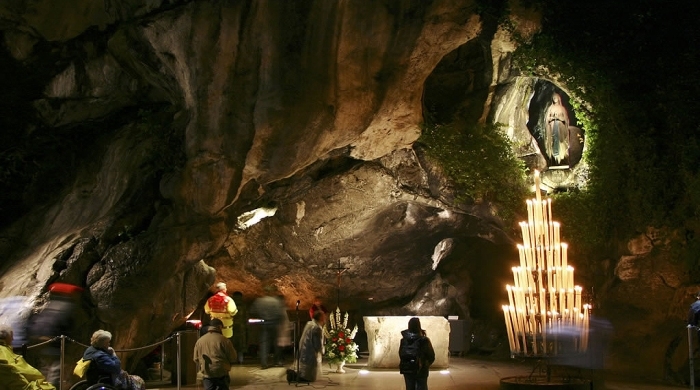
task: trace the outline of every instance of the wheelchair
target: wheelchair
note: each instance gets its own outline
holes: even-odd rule
[[[110,384],[108,383],[111,381],[110,377],[102,377],[98,379],[97,383],[90,382],[86,379],[80,381],[71,386],[69,390],[119,390]]]

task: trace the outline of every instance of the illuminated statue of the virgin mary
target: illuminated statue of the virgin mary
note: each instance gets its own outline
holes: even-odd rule
[[[545,152],[548,157],[557,163],[564,161],[569,155],[569,120],[568,113],[562,102],[561,96],[557,93],[553,93],[552,98],[552,102],[546,112],[545,117],[546,122],[545,127]]]

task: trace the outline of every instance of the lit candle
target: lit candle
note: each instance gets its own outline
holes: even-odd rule
[[[509,304],[509,306],[513,307],[514,305],[513,290],[511,286],[510,285],[506,285],[506,289],[508,294]]]
[[[574,267],[570,266],[568,266],[567,269],[567,275],[569,278],[568,284],[568,288],[573,289],[574,287]]]
[[[518,310],[518,317],[521,331],[520,334],[522,341],[522,351],[523,353],[527,353],[527,348],[526,329],[525,314],[523,310]]]
[[[543,201],[541,205],[542,210],[543,228],[544,240],[544,244],[547,248],[550,244],[550,239],[551,225],[549,222],[547,215],[547,202]]]
[[[538,353],[538,349],[537,336],[536,338],[537,333],[537,329],[535,321],[535,317],[536,316],[532,315],[530,317],[531,321],[533,342],[533,352],[536,356]]]
[[[553,312],[557,310],[556,301],[556,290],[555,288],[551,288],[549,291],[550,295],[550,310]]]
[[[520,222],[519,225],[520,225],[523,238],[524,247],[529,248],[531,245],[529,238],[529,231],[528,226],[526,222]]]
[[[519,253],[520,265],[522,267],[526,267],[525,250],[523,246],[523,245],[518,244],[517,247]]]
[[[546,311],[545,313],[544,311],[540,313],[540,326],[542,337],[543,353],[546,353],[547,349],[547,338],[546,317]]]
[[[536,283],[534,279],[535,270],[529,269],[528,272],[528,292],[530,296],[531,307],[531,311],[533,314],[539,312],[539,307],[537,300],[539,294],[539,290]]]
[[[504,305],[503,304],[502,309],[504,313],[505,324],[507,332],[509,344],[511,351],[515,350],[515,345],[513,335],[512,323],[511,318],[509,314],[509,310],[508,306]]]
[[[522,351],[522,347],[520,346],[517,330],[517,328],[516,328],[513,335],[515,347],[514,351],[518,352],[518,353]],[[517,316],[515,310],[515,308],[511,307],[509,309],[509,314],[511,318],[511,322],[518,324],[517,323]]]
[[[536,308],[533,290],[533,288],[529,286],[527,289],[528,289],[528,294],[527,307],[530,313],[533,313],[537,311],[535,308]]]
[[[559,252],[558,249],[558,245],[556,245],[552,247],[551,255],[547,260],[547,268],[550,269],[554,269],[554,264]]]
[[[559,290],[559,309],[562,311],[559,313],[562,313],[566,306],[565,305],[565,291],[563,288]]]
[[[582,287],[578,286],[575,286],[575,301],[574,303],[577,308],[581,309],[581,299]]]
[[[525,300],[524,293],[522,288],[515,288],[514,291],[514,296],[516,300],[516,307],[520,310],[524,310],[525,306]]]
[[[563,289],[568,290],[569,288],[569,283],[568,285],[569,279],[569,271],[568,267],[563,267],[562,270],[562,285]]]
[[[555,267],[554,273],[555,271],[554,278],[554,287],[557,292],[562,288],[561,281],[561,274],[562,272],[560,267]]]
[[[582,352],[585,352],[587,350],[588,340],[588,334],[589,324],[590,316],[589,318],[590,305],[586,304],[585,306],[584,304],[584,310],[583,327],[583,331],[582,340],[583,338],[582,347]]]
[[[543,282],[542,280],[543,276],[541,268],[538,268],[538,276],[539,298],[539,305],[540,313],[544,313],[546,310],[545,303],[546,305],[546,291],[543,286]]]
[[[566,268],[568,265],[567,253],[568,245],[565,243],[561,243],[562,256],[561,265],[562,268]]]
[[[536,245],[539,246],[544,245],[543,240],[543,230],[542,209],[541,202],[538,198],[538,201],[533,204],[534,217],[536,240]]]
[[[586,346],[583,344],[587,342],[584,338],[584,333],[588,334],[587,333],[587,332],[584,328],[584,314],[579,312],[578,317],[579,315],[579,320],[578,325],[581,333],[580,334],[580,341],[579,352],[583,354],[586,350]]]

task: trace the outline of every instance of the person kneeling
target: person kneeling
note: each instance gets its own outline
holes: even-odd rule
[[[217,318],[211,320],[207,333],[198,339],[195,345],[193,358],[203,377],[204,390],[228,390],[230,382],[229,372],[232,366],[237,360],[237,353],[230,340],[222,335],[223,322]]]
[[[297,364],[299,369],[298,376],[298,382],[313,382],[317,380],[320,375],[323,350],[323,326],[326,320],[325,312],[318,309],[314,314],[312,321],[307,322],[300,339],[300,347],[299,356]]]

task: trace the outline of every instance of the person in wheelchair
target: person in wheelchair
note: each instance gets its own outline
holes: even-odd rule
[[[89,384],[99,383],[106,383],[120,390],[145,390],[145,384],[142,378],[138,376],[129,374],[125,371],[121,369],[121,363],[114,350],[110,345],[112,336],[110,332],[101,329],[94,332],[91,338],[91,346],[87,348],[82,359],[91,361],[86,374],[86,379]]]

